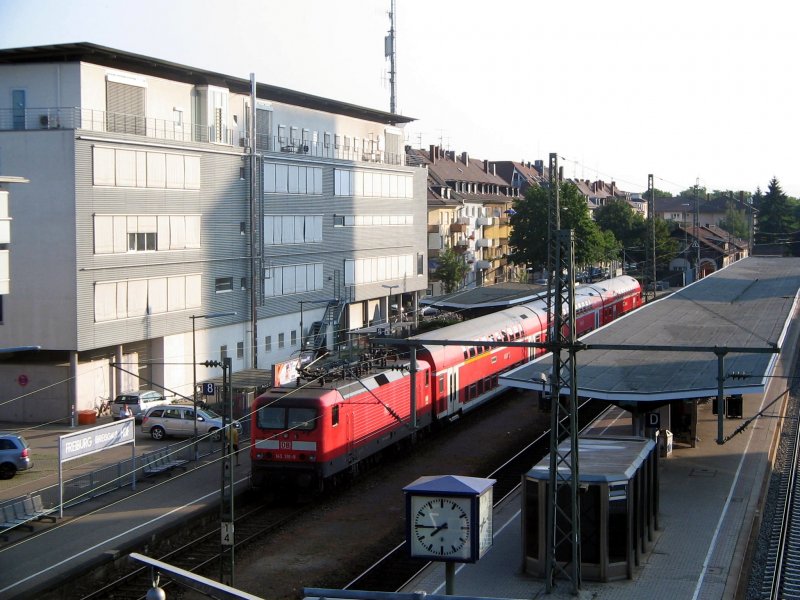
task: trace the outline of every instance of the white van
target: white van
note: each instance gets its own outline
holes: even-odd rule
[[[112,415],[114,420],[120,420],[123,406],[126,406],[131,410],[136,422],[141,422],[143,416],[147,409],[154,406],[166,404],[170,404],[171,400],[165,399],[163,395],[156,391],[148,390],[135,390],[121,393],[115,399],[112,406]]]

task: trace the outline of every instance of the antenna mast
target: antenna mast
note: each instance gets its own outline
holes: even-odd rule
[[[390,22],[390,29],[385,39],[385,57],[390,58],[390,112],[395,115],[397,111],[396,100],[396,54],[395,31],[395,15],[396,9],[395,4],[396,0],[391,0],[391,6],[389,14]]]

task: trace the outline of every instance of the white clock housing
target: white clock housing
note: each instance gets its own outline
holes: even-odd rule
[[[436,477],[423,477],[406,487],[407,540],[411,556],[433,560],[457,562],[476,562],[492,544],[492,486],[496,480],[454,476]]]

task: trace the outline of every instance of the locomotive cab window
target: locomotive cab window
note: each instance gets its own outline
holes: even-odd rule
[[[310,430],[314,429],[316,422],[316,412],[314,409],[304,408],[288,408],[288,428],[298,430]]]
[[[339,422],[339,413],[340,405],[337,404],[332,407],[332,426],[337,426]]]
[[[286,409],[281,407],[268,407],[259,408],[257,416],[257,424],[260,429],[285,429]]]

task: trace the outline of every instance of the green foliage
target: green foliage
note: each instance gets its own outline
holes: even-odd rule
[[[744,210],[739,210],[733,202],[729,202],[725,217],[720,222],[720,227],[740,239],[749,239],[749,229],[748,220]]]
[[[548,208],[550,200],[549,188],[533,187],[527,190],[525,197],[514,202],[515,213],[511,218],[512,229],[510,244],[514,249],[511,258],[515,263],[536,267],[545,265],[547,260],[548,218]],[[619,245],[616,239],[602,232],[595,222],[591,218],[586,200],[571,182],[562,182],[560,189],[560,229],[573,229],[575,233],[575,264],[590,264],[605,260],[610,252],[614,252]]]
[[[446,294],[454,291],[458,288],[469,271],[469,267],[465,262],[462,256],[456,252],[451,248],[446,248],[440,255],[438,261],[439,263],[433,275],[442,283]]]
[[[649,223],[624,200],[616,200],[596,209],[594,215],[596,224],[603,230],[613,233],[615,240],[619,240],[619,244],[616,254],[609,254],[609,258],[622,258],[626,262],[640,263],[645,261],[647,256],[647,248],[652,247]],[[655,224],[656,255],[659,268],[668,264],[677,250],[678,244],[671,236],[670,226],[665,220],[657,218]],[[623,251],[621,257],[619,250]]]
[[[661,190],[657,188],[653,188],[654,195],[656,199],[659,198],[670,198],[674,196],[669,192]],[[650,194],[648,189],[642,194],[642,198],[647,202],[650,198]]]
[[[787,242],[791,234],[796,228],[797,221],[793,204],[782,190],[777,178],[773,177],[768,186],[767,192],[762,195],[759,190],[753,198],[758,210],[758,230],[756,236],[756,243],[776,243]]]

